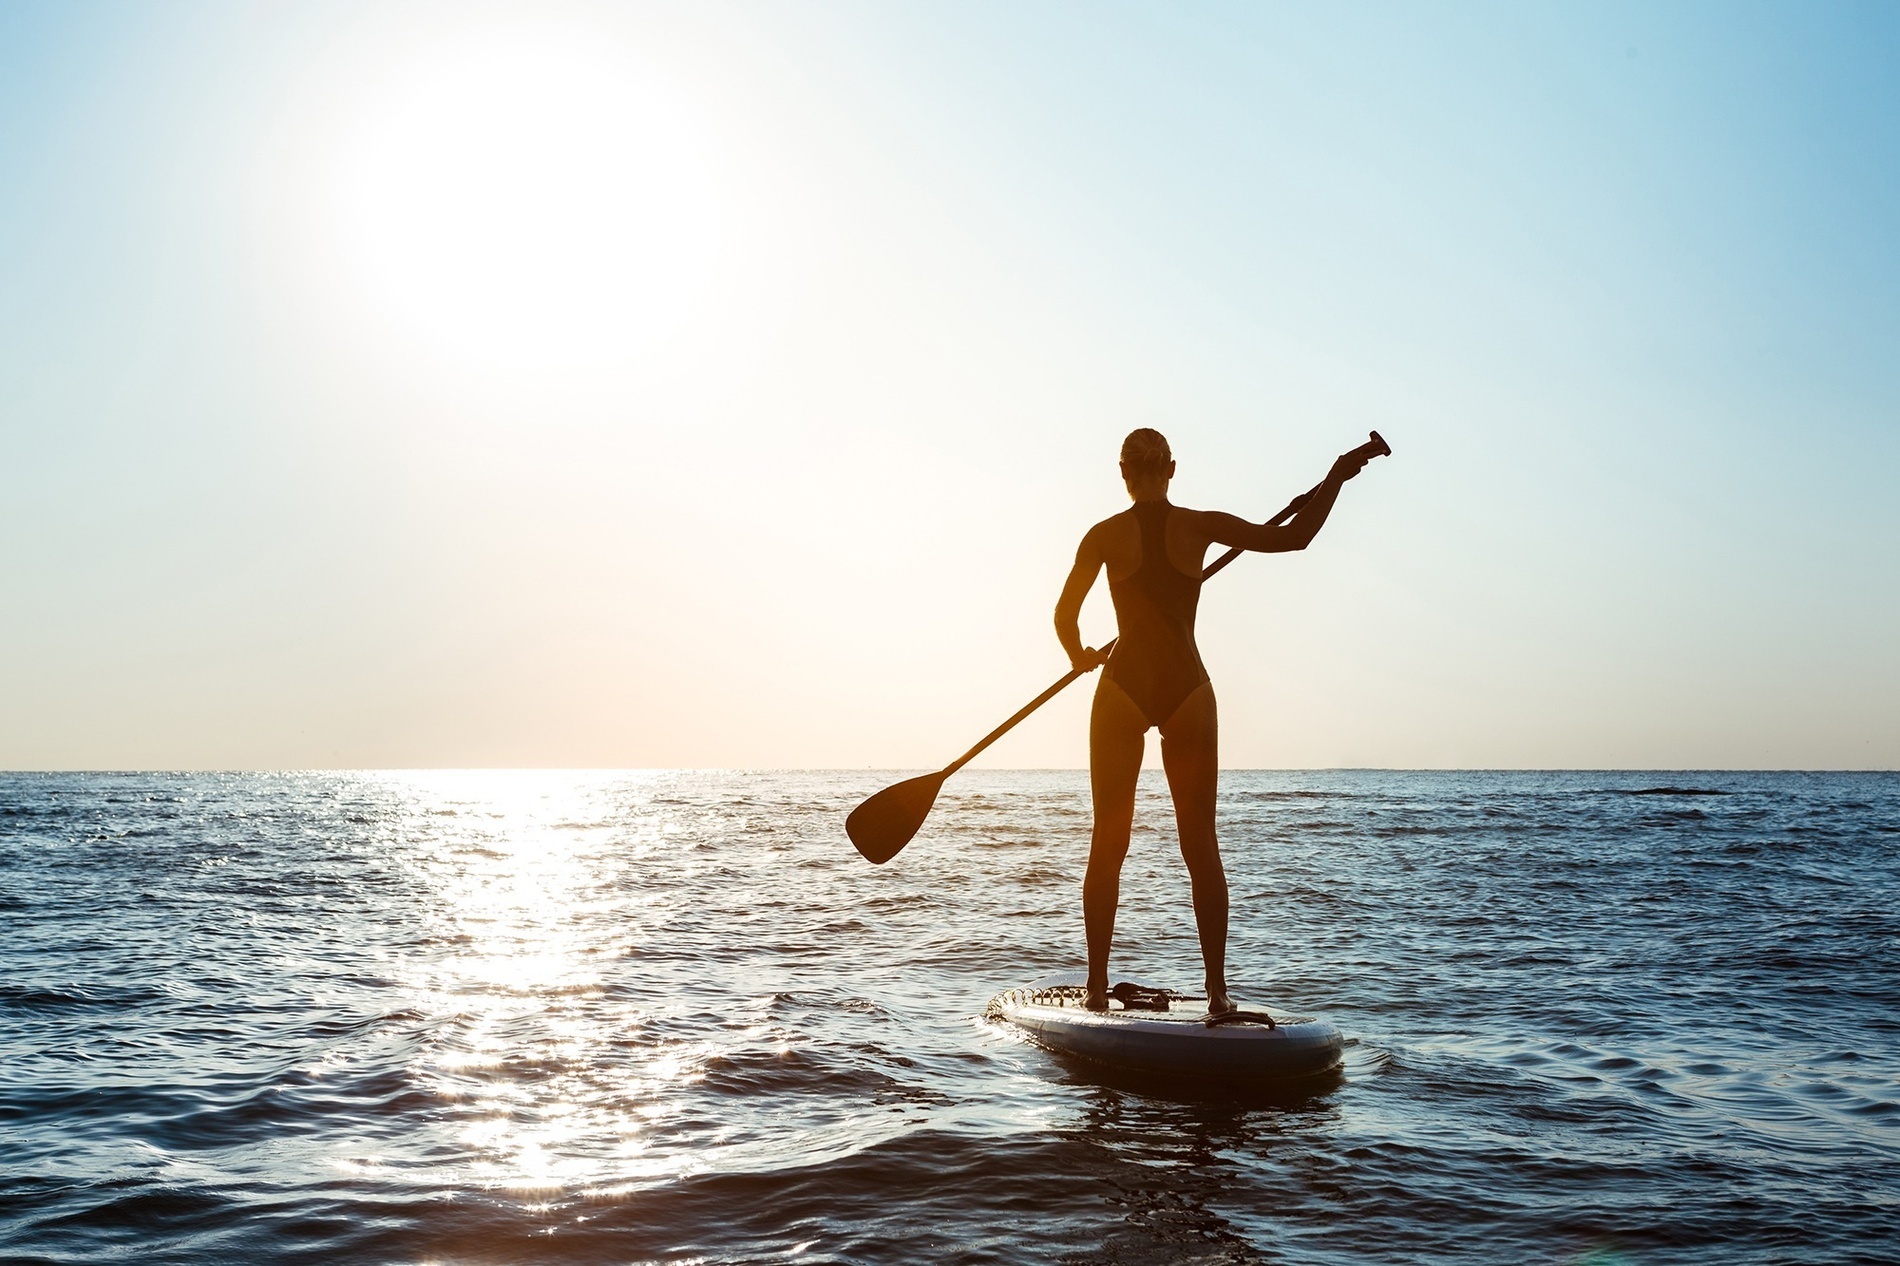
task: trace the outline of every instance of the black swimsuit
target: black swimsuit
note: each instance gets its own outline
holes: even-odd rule
[[[1169,560],[1166,545],[1166,525],[1172,506],[1164,500],[1136,502],[1131,508],[1141,532],[1141,563],[1134,573],[1121,581],[1109,580],[1120,635],[1104,670],[1143,712],[1150,725],[1159,726],[1169,719],[1190,694],[1209,679],[1195,644],[1193,631],[1202,577],[1181,572]]]

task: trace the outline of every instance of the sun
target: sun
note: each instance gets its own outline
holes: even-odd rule
[[[417,50],[369,83],[338,133],[326,184],[328,218],[343,283],[364,301],[368,317],[404,345],[470,370],[555,370],[661,355],[669,336],[689,321],[717,266],[722,216],[706,137],[682,99],[636,58],[570,31],[506,28]]]

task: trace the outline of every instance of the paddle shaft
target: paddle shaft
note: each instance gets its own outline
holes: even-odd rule
[[[960,757],[942,770],[940,776],[946,779],[970,761],[1045,703],[1091,669],[1073,668],[977,743]],[[1292,517],[1320,488],[1317,484],[1314,489],[1294,499],[1283,510],[1267,521],[1267,526],[1279,526]],[[1201,577],[1204,582],[1246,551],[1239,547],[1233,547],[1204,569]],[[1113,639],[1100,649],[1103,654],[1111,651],[1118,639]],[[1364,446],[1373,451],[1386,450],[1381,440],[1376,446]]]

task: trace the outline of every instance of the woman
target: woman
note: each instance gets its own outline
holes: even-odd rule
[[[1176,465],[1161,433],[1145,427],[1129,434],[1122,445],[1120,467],[1133,507],[1094,526],[1084,537],[1054,613],[1057,634],[1074,667],[1086,671],[1107,663],[1094,698],[1090,727],[1090,766],[1094,824],[1083,894],[1088,961],[1088,1007],[1107,1010],[1107,964],[1118,902],[1120,872],[1129,846],[1136,786],[1148,728],[1159,728],[1163,763],[1174,804],[1180,847],[1189,872],[1210,1013],[1234,1010],[1225,977],[1228,892],[1216,837],[1217,718],[1214,692],[1195,645],[1194,623],[1205,553],[1212,543],[1271,553],[1305,549],[1322,527],[1344,482],[1357,474],[1369,458],[1363,449],[1344,454],[1285,526],[1255,525],[1230,514],[1173,507],[1166,498]],[[1077,623],[1083,600],[1105,567],[1120,632],[1111,655],[1083,645]]]

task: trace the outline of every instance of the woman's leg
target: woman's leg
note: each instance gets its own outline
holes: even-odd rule
[[[1090,763],[1093,816],[1091,847],[1083,887],[1083,906],[1088,959],[1088,1006],[1098,1010],[1107,1008],[1108,962],[1118,904],[1120,872],[1129,846],[1136,789],[1148,725],[1146,717],[1118,684],[1104,674],[1094,696],[1090,728]]]
[[[1225,965],[1229,896],[1215,831],[1215,808],[1218,773],[1218,733],[1216,701],[1211,683],[1202,683],[1161,727],[1163,761],[1174,805],[1181,852],[1190,874],[1193,904],[1206,975],[1205,980],[1211,1013],[1234,1009],[1226,987]]]

